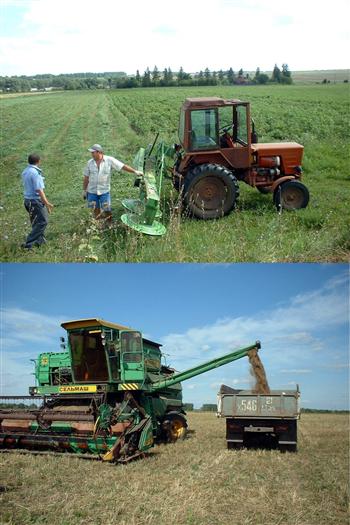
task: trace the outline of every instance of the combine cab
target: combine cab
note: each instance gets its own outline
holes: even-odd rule
[[[250,351],[260,348],[259,342],[183,372],[179,373],[161,363],[161,345],[143,337],[139,331],[98,319],[86,319],[62,323],[68,334],[68,352],[41,354],[36,362],[36,386],[30,387],[29,396],[0,396],[0,449],[17,448],[44,451],[69,452],[99,457],[105,461],[125,462],[143,454],[157,441],[171,442],[185,437],[187,425],[182,399],[181,381],[185,380],[248,355]]]

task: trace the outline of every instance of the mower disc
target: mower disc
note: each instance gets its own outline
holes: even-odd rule
[[[150,225],[140,222],[140,216],[132,213],[124,214],[121,217],[122,222],[130,228],[147,235],[157,236],[161,236],[166,233],[166,229],[164,225],[157,221],[155,221]]]

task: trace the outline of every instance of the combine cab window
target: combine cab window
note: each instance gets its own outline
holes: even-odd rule
[[[104,346],[102,345],[101,332],[97,333],[92,333],[84,332],[82,333],[71,333],[69,339],[72,357],[72,364],[74,379],[77,382],[89,382],[108,381],[108,371]]]
[[[191,150],[201,150],[212,149],[218,147],[218,136],[217,113],[216,109],[210,109],[206,110],[193,110],[191,113]]]
[[[142,338],[139,332],[132,331],[126,332],[121,332],[121,348],[123,355],[123,362],[142,362]]]
[[[238,106],[237,109],[237,140],[240,144],[245,145],[249,144],[248,143],[247,118],[247,110],[246,106]]]

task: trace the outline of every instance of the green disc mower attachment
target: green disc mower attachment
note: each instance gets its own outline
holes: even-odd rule
[[[160,208],[160,194],[165,163],[164,165],[164,143],[159,143],[153,157],[151,155],[155,142],[146,149],[140,148],[133,162],[134,168],[144,173],[143,177],[136,179],[138,185],[140,189],[140,194],[139,199],[124,199],[122,203],[124,207],[129,213],[125,213],[121,217],[122,222],[129,227],[139,232],[149,235],[160,236],[166,234],[166,229],[164,225],[158,221],[162,216]]]

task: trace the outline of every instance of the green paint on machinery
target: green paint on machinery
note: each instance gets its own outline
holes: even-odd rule
[[[144,234],[155,236],[161,236],[166,233],[166,229],[164,225],[156,219],[161,219],[162,215],[160,207],[160,197],[166,165],[166,156],[172,156],[173,149],[166,146],[164,142],[157,143],[158,133],[153,143],[146,148],[140,148],[133,162],[134,168],[145,173],[142,177],[137,178],[134,185],[140,188],[140,192],[139,199],[125,199],[121,202],[128,213],[122,214],[121,219],[124,224],[133,229]]]
[[[96,318],[65,322],[61,325],[67,332],[67,349],[59,353],[41,353],[35,363],[36,386],[30,387],[28,396],[0,396],[0,449],[20,448],[25,449],[75,453],[96,456],[105,461],[116,462],[126,462],[145,453],[157,442],[168,442],[183,438],[186,434],[187,424],[182,397],[181,382],[248,355],[250,351],[260,349],[259,342],[178,373],[161,362],[161,345],[143,337],[139,331]]]

